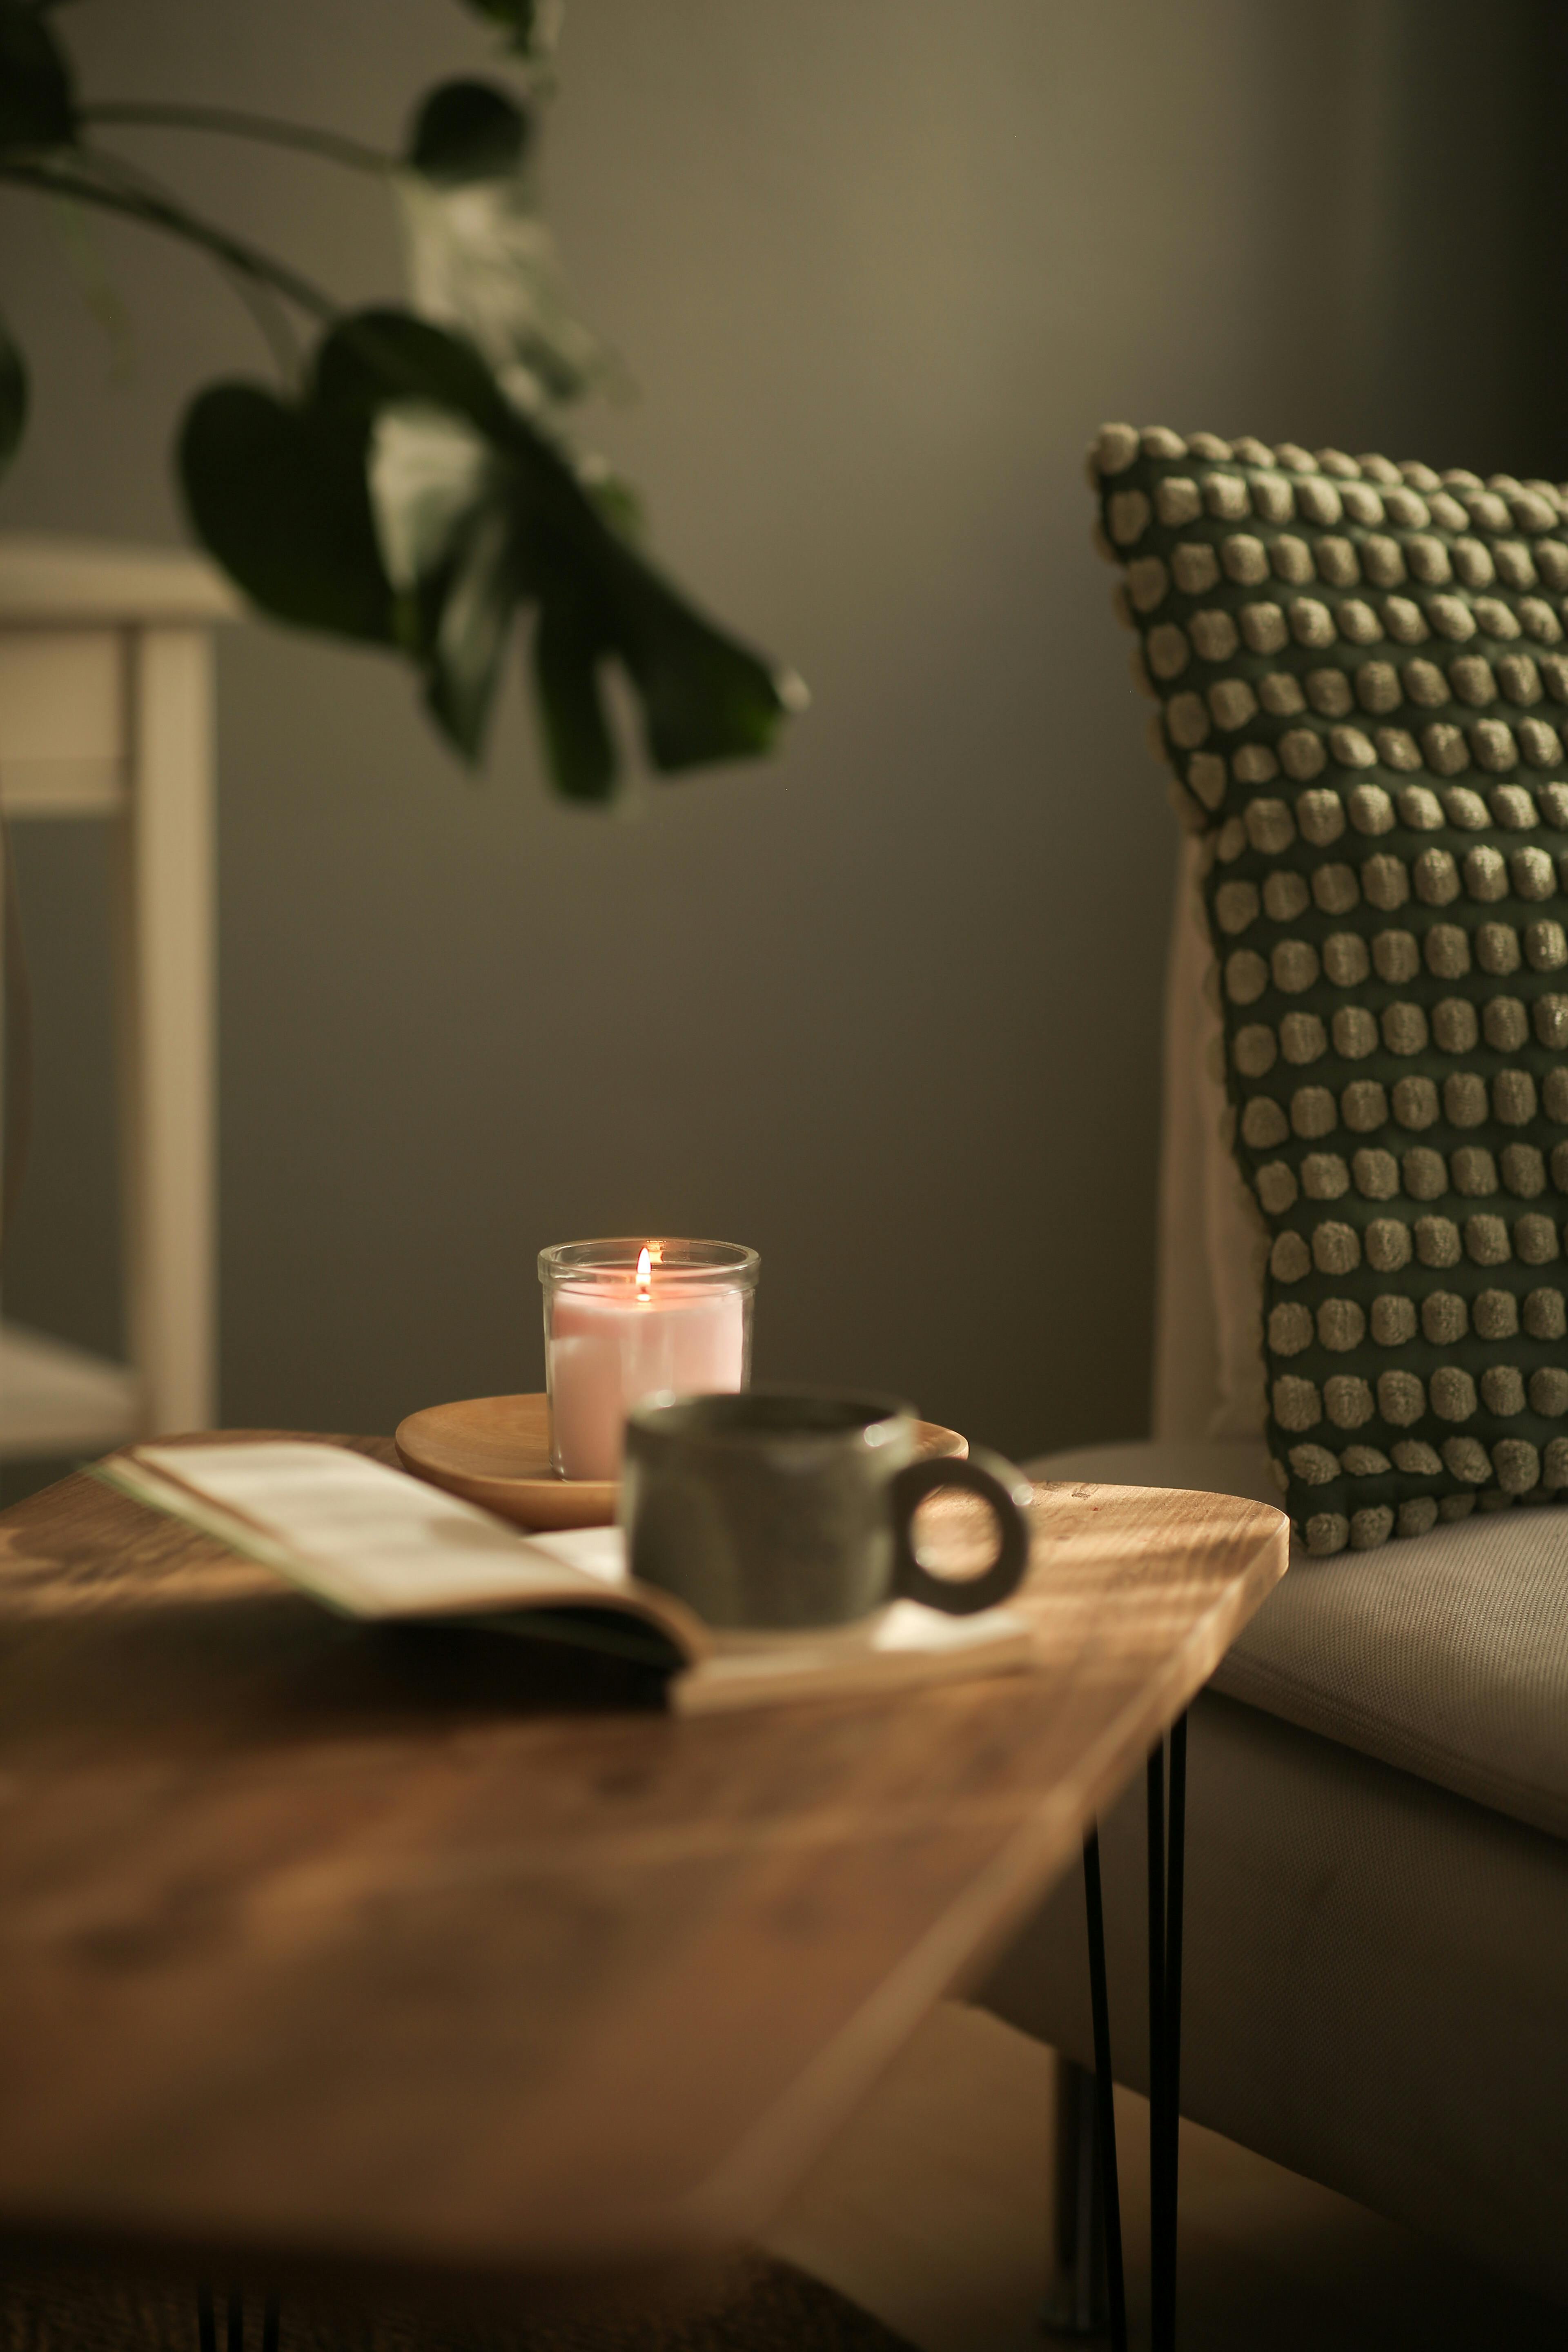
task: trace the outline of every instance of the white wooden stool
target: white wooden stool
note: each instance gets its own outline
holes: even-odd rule
[[[113,1363],[47,1336],[0,1322],[0,1460],[96,1451],[130,1436],[209,1427],[215,1414],[215,1316],[213,625],[238,616],[238,600],[208,563],[182,552],[26,535],[0,536],[0,807],[7,820],[107,818],[115,833],[115,1013],[130,1363]]]

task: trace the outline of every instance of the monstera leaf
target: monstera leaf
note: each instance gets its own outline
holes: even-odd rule
[[[394,179],[414,307],[421,316],[452,329],[477,346],[514,404],[536,415],[577,399],[617,371],[595,336],[574,315],[552,237],[541,212],[532,161],[533,116],[491,84],[463,80],[441,85],[426,98],[412,124],[405,163]]]
[[[312,398],[296,405],[258,385],[226,382],[202,392],[188,409],[179,442],[178,465],[193,523],[208,550],[258,605],[272,615],[305,627],[381,643],[396,640],[394,591],[383,565],[365,481],[365,430]]]
[[[537,609],[533,667],[549,768],[559,789],[574,798],[605,798],[616,779],[615,745],[603,702],[603,668],[618,662],[641,704],[647,756],[660,772],[757,753],[772,741],[790,693],[762,658],[700,616],[624,536],[553,441],[505,399],[479,353],[461,338],[403,310],[358,313],[330,331],[319,350],[304,399],[291,405],[257,386],[219,384],[194,403],[182,436],[179,463],[193,521],[204,542],[262,608],[296,624],[402,646],[421,666],[431,716],[467,760],[480,756],[498,677],[521,607]]]
[[[468,79],[443,83],[427,94],[416,113],[407,156],[408,167],[433,183],[457,184],[516,172],[522,163],[531,139],[531,120],[509,94],[488,83]]]
[[[552,49],[560,14],[560,0],[464,0],[470,11],[505,32],[510,48],[530,60],[548,57]]]

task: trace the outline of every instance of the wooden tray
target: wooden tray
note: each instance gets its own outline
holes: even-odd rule
[[[404,1419],[395,1433],[398,1458],[406,1470],[523,1527],[542,1530],[610,1524],[616,1515],[616,1482],[565,1480],[551,1468],[547,1397],[540,1393],[467,1400],[425,1409]],[[957,1433],[922,1421],[917,1426],[921,1458],[966,1457],[968,1442]]]

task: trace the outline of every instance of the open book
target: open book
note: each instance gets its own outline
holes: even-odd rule
[[[269,1568],[338,1612],[363,1620],[468,1619],[503,1631],[578,1641],[669,1671],[668,1702],[682,1714],[745,1707],[793,1697],[854,1696],[954,1676],[1016,1670],[1028,1663],[1031,1638],[1024,1617],[1000,1609],[956,1618],[901,1600],[848,1626],[798,1632],[733,1632],[710,1629],[678,1599],[627,1576],[622,1531],[607,1527],[525,1537],[500,1519],[427,1484],[336,1445],[298,1440],[229,1444],[142,1445],[96,1465],[96,1474],[135,1500],[174,1516]]]

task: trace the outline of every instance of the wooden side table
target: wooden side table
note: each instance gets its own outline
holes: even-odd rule
[[[1139,1771],[1287,1566],[1289,1527],[1279,1511],[1228,1496],[1089,1486],[1037,1488],[1032,1573],[1019,1598],[1034,1648],[1024,1672],[904,1694],[681,1720],[617,1663],[495,1633],[351,1626],[213,1541],[79,1475],[0,1516],[0,2242],[121,2250],[263,2292],[314,2273],[503,2296],[528,2309],[585,2282],[700,2261],[756,2234],[935,2000],[968,1980],[1081,1852],[1098,1814]],[[1162,1958],[1179,1949],[1179,1916],[1161,1895]],[[1179,1872],[1180,1790],[1160,1853]],[[1174,2134],[1163,2131],[1155,2157],[1173,2180]]]
[[[111,1363],[41,1334],[0,1324],[0,1459],[98,1450],[130,1435],[209,1426],[215,1409],[214,1197],[213,626],[238,615],[238,601],[208,563],[184,553],[41,537],[0,536],[0,813],[8,821],[102,819],[113,825],[116,869],[116,1026],[130,1363]]]

